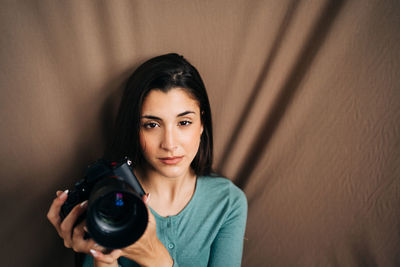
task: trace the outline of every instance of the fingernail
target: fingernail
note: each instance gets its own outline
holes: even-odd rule
[[[84,231],[88,233],[88,230],[86,226],[83,227]]]
[[[150,199],[150,193],[147,193],[146,203],[145,201],[146,205],[149,201]]]
[[[87,206],[88,201],[87,200],[83,201],[80,205],[80,208],[86,208]]]
[[[66,199],[69,191],[68,189],[64,191],[59,197],[59,198],[63,200]]]
[[[98,254],[94,249],[90,249],[90,253],[95,257],[99,255]]]

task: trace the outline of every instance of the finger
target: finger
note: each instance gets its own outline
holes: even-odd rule
[[[72,249],[76,252],[85,253],[89,253],[90,249],[96,245],[95,241],[92,239],[84,239],[86,221],[83,221],[77,225],[73,228],[72,243]]]
[[[97,251],[99,251],[103,253],[104,254],[108,254],[107,252],[111,251],[110,250],[105,248],[105,247],[102,246],[97,243],[95,243],[93,247],[91,247]]]
[[[59,217],[60,211],[62,206],[66,200],[68,196],[68,190],[63,191],[65,192],[59,191],[56,192],[57,196],[53,201],[49,209],[47,216],[51,223],[56,222]]]
[[[72,245],[72,230],[76,222],[80,215],[84,213],[87,207],[87,201],[85,201],[80,204],[75,206],[68,215],[62,222],[60,226],[61,233],[63,238],[64,238],[64,243],[66,247],[71,247]]]
[[[150,193],[146,193],[148,194],[144,194],[142,197],[142,200],[145,205],[148,211],[149,209],[149,208],[148,204],[150,200]]]
[[[155,219],[148,205],[148,204],[150,200],[150,193],[146,193],[148,194],[143,195],[142,199],[145,204],[146,207],[148,212],[148,219],[149,223],[156,225],[155,224]]]
[[[146,193],[148,194],[144,194],[142,197],[143,202],[147,205],[150,200],[150,195],[151,197],[150,193]]]
[[[64,203],[66,200],[68,196],[68,190],[63,191],[65,192],[59,191],[56,192],[57,196],[53,201],[51,205],[47,214],[47,217],[51,224],[56,228],[57,232],[61,235],[60,229],[60,225],[61,219],[59,214],[60,214],[61,207]]]
[[[104,254],[100,251],[99,250],[91,249],[90,252],[93,257],[97,260],[102,262],[110,264],[116,261],[121,255],[122,251],[119,249],[114,250],[110,253],[108,254]]]
[[[85,232],[88,232],[85,230],[86,226],[86,221],[84,220],[74,227],[73,230],[72,238],[74,241],[77,240],[84,240],[85,242],[84,235],[85,237]],[[89,240],[91,239],[86,239]],[[88,249],[87,252],[89,251]],[[93,242],[94,244],[94,241]]]

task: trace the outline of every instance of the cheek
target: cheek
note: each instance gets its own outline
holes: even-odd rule
[[[141,145],[142,151],[145,151],[145,146],[146,148],[145,142],[146,144],[145,139],[141,131],[139,134],[140,147]]]
[[[201,131],[197,129],[196,130],[187,135],[185,139],[185,145],[188,149],[192,150],[193,153],[197,153],[198,148],[200,143]]]
[[[139,135],[140,142],[141,148],[145,157],[148,159],[152,158],[152,157],[158,153],[159,153],[160,143],[160,133],[154,132],[141,132]]]
[[[144,154],[148,154],[150,151],[148,150],[151,150],[151,139],[147,138],[149,137],[147,136],[141,132],[139,136],[140,141],[140,145],[142,150]]]

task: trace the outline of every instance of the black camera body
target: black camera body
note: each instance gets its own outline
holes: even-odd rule
[[[142,202],[142,197],[145,193],[139,182],[131,169],[132,162],[126,158],[118,162],[109,162],[103,159],[99,159],[88,167],[84,178],[77,182],[72,190],[68,193],[68,197],[61,209],[60,215],[63,220],[75,206],[88,199],[88,205],[86,213],[79,217],[77,223],[85,219],[89,235],[98,244],[106,248],[113,249],[126,247],[139,239],[145,231],[148,221],[148,213],[146,205]]]

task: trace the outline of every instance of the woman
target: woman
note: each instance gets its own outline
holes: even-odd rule
[[[205,87],[199,73],[186,59],[176,54],[167,54],[150,59],[139,67],[128,80],[117,117],[114,138],[107,156],[113,159],[120,159],[127,156],[135,162],[134,171],[147,194],[143,199],[149,209],[149,223],[145,232],[139,240],[126,248],[113,250],[110,254],[103,254],[100,247],[91,240],[83,239],[85,229],[84,222],[74,227],[74,223],[79,215],[86,209],[86,202],[76,206],[62,222],[59,216],[60,208],[68,196],[67,192],[58,191],[57,196],[50,208],[48,218],[63,239],[65,246],[79,252],[90,254],[85,258],[84,266],[181,266],[240,266],[247,212],[247,203],[244,193],[227,179],[211,175],[211,170],[213,151],[211,111]]]

